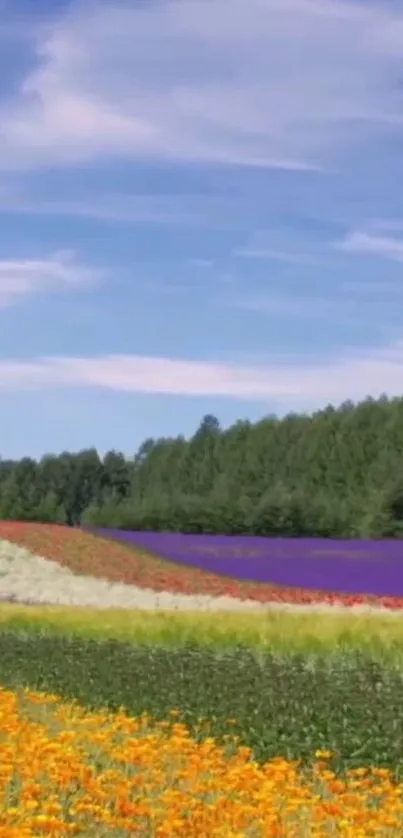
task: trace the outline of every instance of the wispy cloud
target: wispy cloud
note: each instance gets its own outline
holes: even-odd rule
[[[246,311],[259,313],[263,315],[278,316],[289,316],[306,318],[327,316],[331,313],[335,314],[335,309],[340,308],[340,302],[330,298],[295,295],[283,295],[274,293],[255,297],[232,298],[229,302],[230,306]],[[346,315],[345,309],[343,314]]]
[[[214,260],[205,258],[201,258],[200,257],[196,258],[193,258],[189,259],[189,264],[194,267],[199,268],[209,268],[213,266],[214,262]]]
[[[316,321],[320,323],[329,323],[343,327],[362,327],[370,324],[374,335],[381,336],[386,340],[390,339],[395,329],[396,311],[395,306],[390,305],[390,298],[385,302],[385,292],[393,293],[396,300],[396,289],[390,287],[382,288],[383,296],[379,297],[379,288],[368,288],[357,283],[346,286],[347,296],[297,295],[293,294],[283,295],[274,293],[255,297],[232,298],[229,302],[223,300],[223,304],[267,318],[282,318],[285,323],[289,318],[301,320],[305,323]]]
[[[367,229],[369,229],[373,232],[379,233],[380,231],[385,232],[403,232],[403,218],[380,218],[378,219],[371,219],[366,225]]]
[[[180,193],[163,195],[153,194],[140,194],[134,195],[106,193],[99,192],[95,195],[82,196],[72,200],[68,198],[48,198],[43,194],[43,190],[33,190],[33,195],[23,189],[8,188],[3,191],[0,186],[0,211],[9,214],[19,214],[86,218],[115,224],[152,224],[174,226],[207,228],[220,226],[224,227],[231,226],[239,212],[239,205],[222,196],[199,194],[185,195]]]
[[[24,362],[11,360],[0,362],[0,389],[13,391],[49,388],[92,387],[129,393],[153,393],[191,396],[210,395],[262,401],[273,400],[279,408],[312,409],[329,401],[337,403],[349,398],[353,400],[361,399],[370,394],[375,396],[385,392],[392,396],[401,393],[403,378],[403,340],[385,349],[335,358],[326,362],[275,362],[265,365],[253,366],[173,359],[164,357],[122,356],[107,356],[83,358],[49,357]]]
[[[5,308],[17,302],[28,295],[51,290],[61,290],[69,286],[86,285],[100,279],[102,274],[100,270],[79,263],[73,253],[69,251],[61,251],[42,259],[6,259],[0,260],[0,308]]]
[[[271,260],[292,263],[290,264],[303,265],[315,264],[318,262],[318,258],[312,255],[301,253],[295,253],[268,248],[252,248],[243,248],[235,250],[234,255],[248,259],[253,259],[267,261]]]
[[[359,232],[354,232],[345,238],[342,242],[337,245],[338,249],[346,253],[353,253],[374,256],[398,262],[403,262],[403,239],[398,239],[391,237],[378,236]]]
[[[397,8],[330,0],[217,0],[213,3],[197,0],[137,4],[94,2],[71,5],[64,16],[39,29],[35,49],[36,65],[21,85],[16,98],[0,104],[0,164],[4,169],[71,164],[116,156],[177,159],[296,169],[333,165],[335,150],[346,149],[346,139],[367,141],[371,126],[378,124],[389,130],[403,130],[398,60],[403,49],[403,15]]]

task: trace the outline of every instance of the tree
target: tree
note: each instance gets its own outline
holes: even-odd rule
[[[26,457],[18,461],[0,460],[0,516],[4,518],[65,522],[70,525],[86,524],[134,529],[162,529],[195,532],[254,533],[264,535],[317,535],[332,537],[403,535],[403,398],[390,400],[384,397],[376,401],[369,398],[357,405],[347,401],[338,408],[330,406],[311,415],[290,414],[281,419],[269,415],[256,423],[240,420],[224,431],[214,415],[206,414],[189,441],[182,436],[146,439],[132,459],[112,449],[102,459],[95,449],[45,456],[38,462]]]

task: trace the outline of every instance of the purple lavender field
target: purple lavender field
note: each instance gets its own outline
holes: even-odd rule
[[[132,532],[110,529],[90,528],[94,534],[136,546],[180,565],[193,567],[239,580],[267,583],[275,585],[349,594],[403,597],[403,541],[395,540],[372,541],[362,540],[299,539],[180,534],[159,532]]]

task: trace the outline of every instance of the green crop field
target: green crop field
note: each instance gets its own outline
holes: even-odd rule
[[[2,685],[13,688],[24,686],[77,699],[89,708],[106,707],[114,711],[123,706],[133,715],[145,713],[162,720],[175,710],[196,732],[201,719],[208,721],[210,734],[219,738],[235,732],[260,761],[279,756],[310,761],[319,747],[335,752],[334,766],[339,771],[361,765],[390,767],[399,777],[403,766],[403,661],[402,622],[396,617],[275,613],[243,615],[180,614],[176,613],[145,614],[50,607],[1,606],[0,613],[0,653]]]

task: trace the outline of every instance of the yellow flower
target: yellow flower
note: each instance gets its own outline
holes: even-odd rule
[[[388,770],[363,768],[350,771],[343,780],[329,769],[330,751],[318,750],[312,772],[304,771],[298,762],[279,758],[260,766],[249,748],[239,747],[235,736],[231,757],[211,736],[196,742],[186,725],[174,721],[181,711],[175,710],[170,721],[157,723],[144,714],[135,720],[126,716],[122,709],[115,715],[108,713],[88,713],[77,705],[27,691],[15,694],[2,688],[0,692],[0,739],[2,750],[0,777],[0,838],[30,838],[98,835],[113,838],[116,834],[145,836],[151,834],[158,838],[246,838],[324,838],[331,835],[347,838],[389,838],[397,836],[403,817],[403,785],[395,784]],[[13,798],[8,797],[12,777]]]

